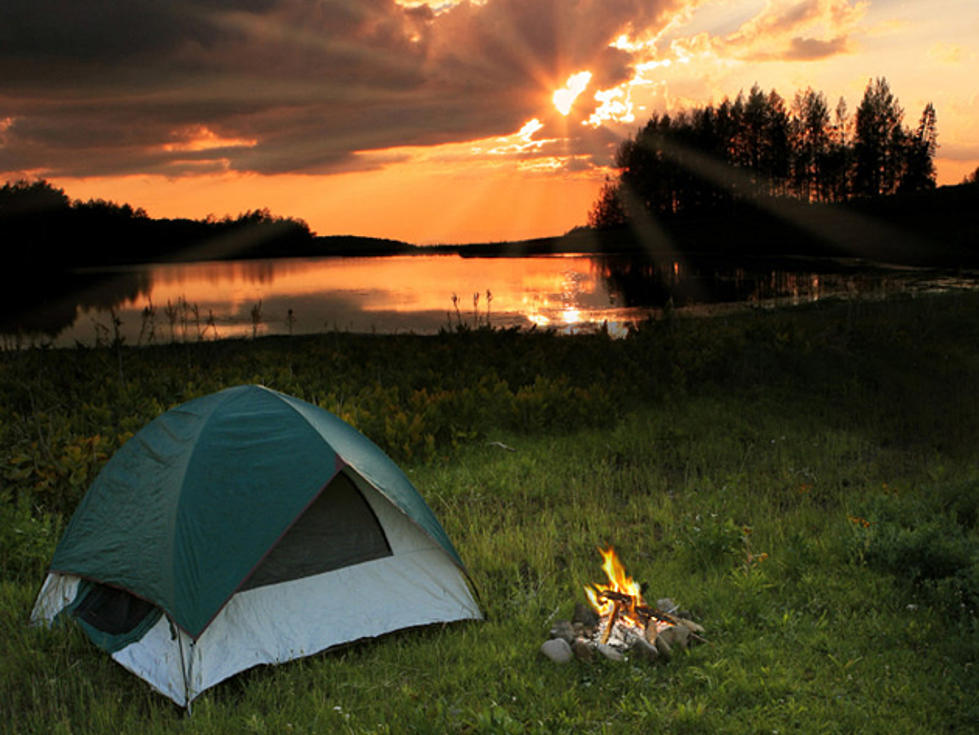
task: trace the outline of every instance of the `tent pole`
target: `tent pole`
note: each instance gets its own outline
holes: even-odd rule
[[[192,681],[192,673],[194,657],[194,651],[195,641],[190,638],[188,646],[188,656],[187,673],[185,677],[185,696],[187,700],[186,704],[188,716],[192,714],[192,700],[189,689]]]
[[[185,701],[185,706],[188,716],[191,714],[191,702],[189,694],[189,689],[188,674],[184,654],[182,642],[182,631],[175,625],[173,620],[168,613],[167,617],[170,627],[172,636],[177,639],[180,658],[181,670],[184,685]]]

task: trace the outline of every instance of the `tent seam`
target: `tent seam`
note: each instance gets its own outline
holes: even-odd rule
[[[295,525],[298,521],[320,497],[343,469],[339,467],[334,472],[314,495],[311,499],[293,518],[278,537],[272,542],[259,559],[242,577],[232,591],[218,607],[213,614],[202,627],[200,633],[191,637],[197,641],[230,601],[239,591],[242,586],[275,548],[283,538]]]
[[[330,445],[334,452],[334,454],[342,460],[344,464],[356,470],[357,474],[375,490],[383,496],[409,520],[434,542],[444,549],[443,543],[421,524],[409,513],[388,493],[369,478],[362,469],[351,463]],[[275,390],[263,385],[257,385],[261,388],[273,394],[281,401],[287,405],[306,422],[310,423],[309,419],[287,398],[292,398]],[[454,550],[453,545],[454,554],[450,553],[448,555],[453,562],[465,575],[475,591],[475,585],[469,573],[464,564],[458,556],[458,552]],[[407,477],[406,479],[413,490],[420,495],[419,491],[414,486]],[[363,436],[369,440],[369,437]],[[384,452],[378,448],[382,453]]]
[[[238,399],[242,393],[239,386],[233,386],[222,391],[216,395],[221,397],[213,402],[211,409],[199,423],[197,430],[193,435],[194,440],[191,444],[191,449],[181,469],[178,487],[181,491],[173,505],[168,522],[168,532],[169,556],[171,567],[169,571],[170,578],[175,584],[177,576],[175,550],[176,544],[177,522],[183,502],[183,489],[189,468],[199,450],[198,440],[205,430],[219,408],[227,403]],[[195,640],[203,630],[195,636],[177,620],[176,610],[172,614],[176,625]],[[171,590],[171,596],[176,600],[176,588]],[[169,410],[176,410],[189,401],[185,402]]]

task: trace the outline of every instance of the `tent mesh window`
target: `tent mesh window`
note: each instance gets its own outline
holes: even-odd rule
[[[259,564],[239,589],[246,590],[314,575],[391,555],[392,551],[378,519],[368,503],[351,479],[341,472],[334,478]]]
[[[74,616],[100,631],[112,635],[123,635],[131,632],[155,609],[153,605],[123,590],[93,582],[87,592],[82,595],[80,601],[72,612]]]

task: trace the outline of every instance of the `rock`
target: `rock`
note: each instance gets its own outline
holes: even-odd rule
[[[598,644],[596,647],[599,653],[600,653],[608,659],[614,661],[623,661],[625,656],[615,648],[607,644]]]
[[[656,662],[659,658],[659,653],[655,645],[642,638],[636,638],[630,650],[639,657],[650,662]]]
[[[655,646],[660,656],[667,660],[669,660],[672,656],[672,650],[670,645],[660,634],[655,639]]]
[[[699,635],[705,633],[704,627],[694,621],[684,618],[680,618],[678,621],[679,624],[687,628],[691,632]]]
[[[677,648],[684,649],[687,647],[690,631],[686,626],[678,625],[666,628],[660,632],[657,641],[661,639],[665,641],[671,648]]]
[[[579,601],[575,605],[574,613],[572,619],[572,623],[580,623],[587,628],[593,628],[597,626],[599,621],[599,615],[588,605]]]
[[[570,662],[574,656],[570,644],[562,638],[552,638],[541,645],[540,652],[552,661],[559,664],[564,664]]]
[[[558,621],[551,629],[549,633],[551,638],[562,638],[570,644],[576,637],[576,632],[573,625],[570,621]]]
[[[656,605],[659,610],[668,614],[674,614],[677,610],[677,605],[671,598],[661,598],[657,600]]]
[[[594,655],[594,651],[591,645],[583,638],[577,638],[571,645],[572,650],[576,658],[581,661],[591,661]]]

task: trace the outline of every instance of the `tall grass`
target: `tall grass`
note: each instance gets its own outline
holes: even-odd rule
[[[0,527],[0,695],[5,714],[0,729],[11,732],[225,732],[478,733],[663,731],[672,733],[841,732],[967,732],[979,725],[976,609],[979,586],[979,396],[972,387],[979,368],[979,299],[968,296],[812,308],[711,320],[649,324],[625,341],[472,331],[425,338],[331,335],[123,348],[126,380],[116,378],[116,353],[108,349],[0,354],[0,456],[4,473]],[[62,526],[101,464],[128,435],[172,404],[239,382],[260,382],[311,400],[351,420],[400,460],[456,544],[476,583],[487,621],[405,631],[276,667],[260,667],[222,683],[197,699],[191,719],[92,646],[76,628],[30,629],[25,620]],[[612,543],[651,599],[669,595],[707,627],[710,642],[657,667],[638,662],[553,665],[535,653],[553,620],[569,617],[585,583],[602,580],[597,546]]]

